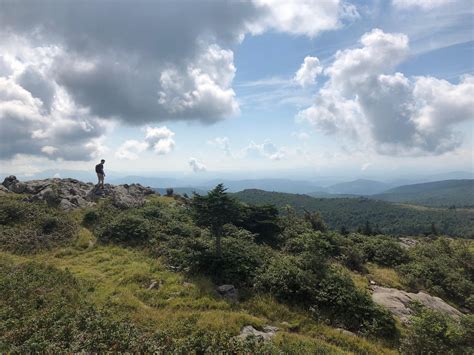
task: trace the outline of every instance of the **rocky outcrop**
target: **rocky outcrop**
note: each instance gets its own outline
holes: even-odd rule
[[[412,293],[392,288],[377,286],[371,287],[372,292],[372,298],[374,302],[386,308],[394,315],[400,318],[401,322],[407,322],[412,312],[409,306],[413,302],[418,302],[428,308],[433,309],[453,317],[458,318],[462,313],[448,304],[438,297],[432,296],[424,292]]]
[[[264,339],[262,340],[268,340],[272,338],[276,333],[279,329],[277,327],[271,326],[265,326],[262,331],[260,331],[256,329],[252,326],[248,325],[243,327],[238,337],[242,339],[245,339],[249,337],[260,337]]]
[[[6,191],[28,195],[24,198],[29,201],[44,201],[49,205],[65,210],[87,207],[93,205],[101,198],[110,197],[114,205],[121,208],[141,207],[145,202],[145,196],[155,193],[153,189],[136,184],[126,185],[115,185],[106,184],[104,189],[100,189],[91,183],[85,183],[78,180],[69,178],[65,179],[56,178],[41,180],[34,180],[22,182],[18,180],[15,176],[9,176],[2,182],[2,191]]]

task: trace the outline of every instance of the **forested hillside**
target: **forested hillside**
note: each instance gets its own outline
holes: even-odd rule
[[[368,221],[373,231],[386,234],[399,235],[419,235],[437,233],[453,236],[474,238],[474,209],[429,208],[425,207],[401,204],[395,204],[383,201],[378,201],[366,198],[339,198],[335,199],[325,198],[315,198],[305,195],[270,192],[259,190],[245,190],[234,195],[243,202],[254,204],[272,204],[276,206],[283,212],[288,205],[294,208],[298,213],[302,213],[305,209],[309,211],[319,211],[324,219],[332,229],[339,230],[343,228],[349,231],[356,231],[364,228]]]
[[[426,183],[402,186],[388,190],[382,193],[371,196],[371,198],[392,202],[401,202],[436,207],[449,207],[453,208],[474,207],[474,180],[449,180]]]

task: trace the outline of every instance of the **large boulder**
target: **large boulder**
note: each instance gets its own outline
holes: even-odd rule
[[[374,302],[388,309],[391,313],[399,318],[403,322],[407,322],[412,312],[411,308],[409,307],[412,302],[418,302],[426,307],[446,314],[457,319],[462,313],[438,297],[432,296],[424,292],[412,293],[392,288],[377,286],[371,286],[372,294],[372,298]]]
[[[12,192],[19,193],[25,193],[26,191],[26,185],[18,180],[15,175],[11,175],[7,177],[3,181],[2,185],[10,191]]]

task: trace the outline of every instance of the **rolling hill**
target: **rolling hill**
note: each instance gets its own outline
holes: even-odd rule
[[[397,187],[386,191],[380,194],[370,196],[371,198],[391,202],[398,202],[415,204],[427,206],[440,207],[447,207],[451,206],[462,207],[474,207],[474,180],[471,179],[467,180],[448,180],[409,185]]]
[[[445,209],[399,204],[365,198],[314,198],[306,195],[269,192],[258,190],[245,190],[234,195],[237,199],[250,204],[274,204],[282,211],[289,205],[295,209],[297,213],[302,213],[304,209],[311,211],[319,211],[324,219],[332,229],[338,230],[344,227],[352,232],[363,226],[367,220],[375,228],[384,234],[401,235],[416,235],[427,234],[431,232],[432,222],[440,234],[470,238],[474,238],[474,209]]]
[[[377,181],[362,179],[352,181],[335,184],[326,188],[325,191],[334,194],[345,194],[366,195],[370,195],[382,192],[388,189],[391,185]]]

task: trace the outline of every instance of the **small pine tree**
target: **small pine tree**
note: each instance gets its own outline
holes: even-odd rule
[[[167,188],[166,191],[166,196],[171,197],[174,195],[174,191],[173,188]]]
[[[232,223],[236,221],[239,215],[239,208],[237,202],[226,193],[226,189],[223,184],[218,184],[215,188],[208,192],[207,196],[202,196],[198,194],[194,193],[192,204],[195,218],[197,224],[209,228],[216,241],[216,253],[218,257],[222,257],[221,243],[222,229],[225,224]]]

